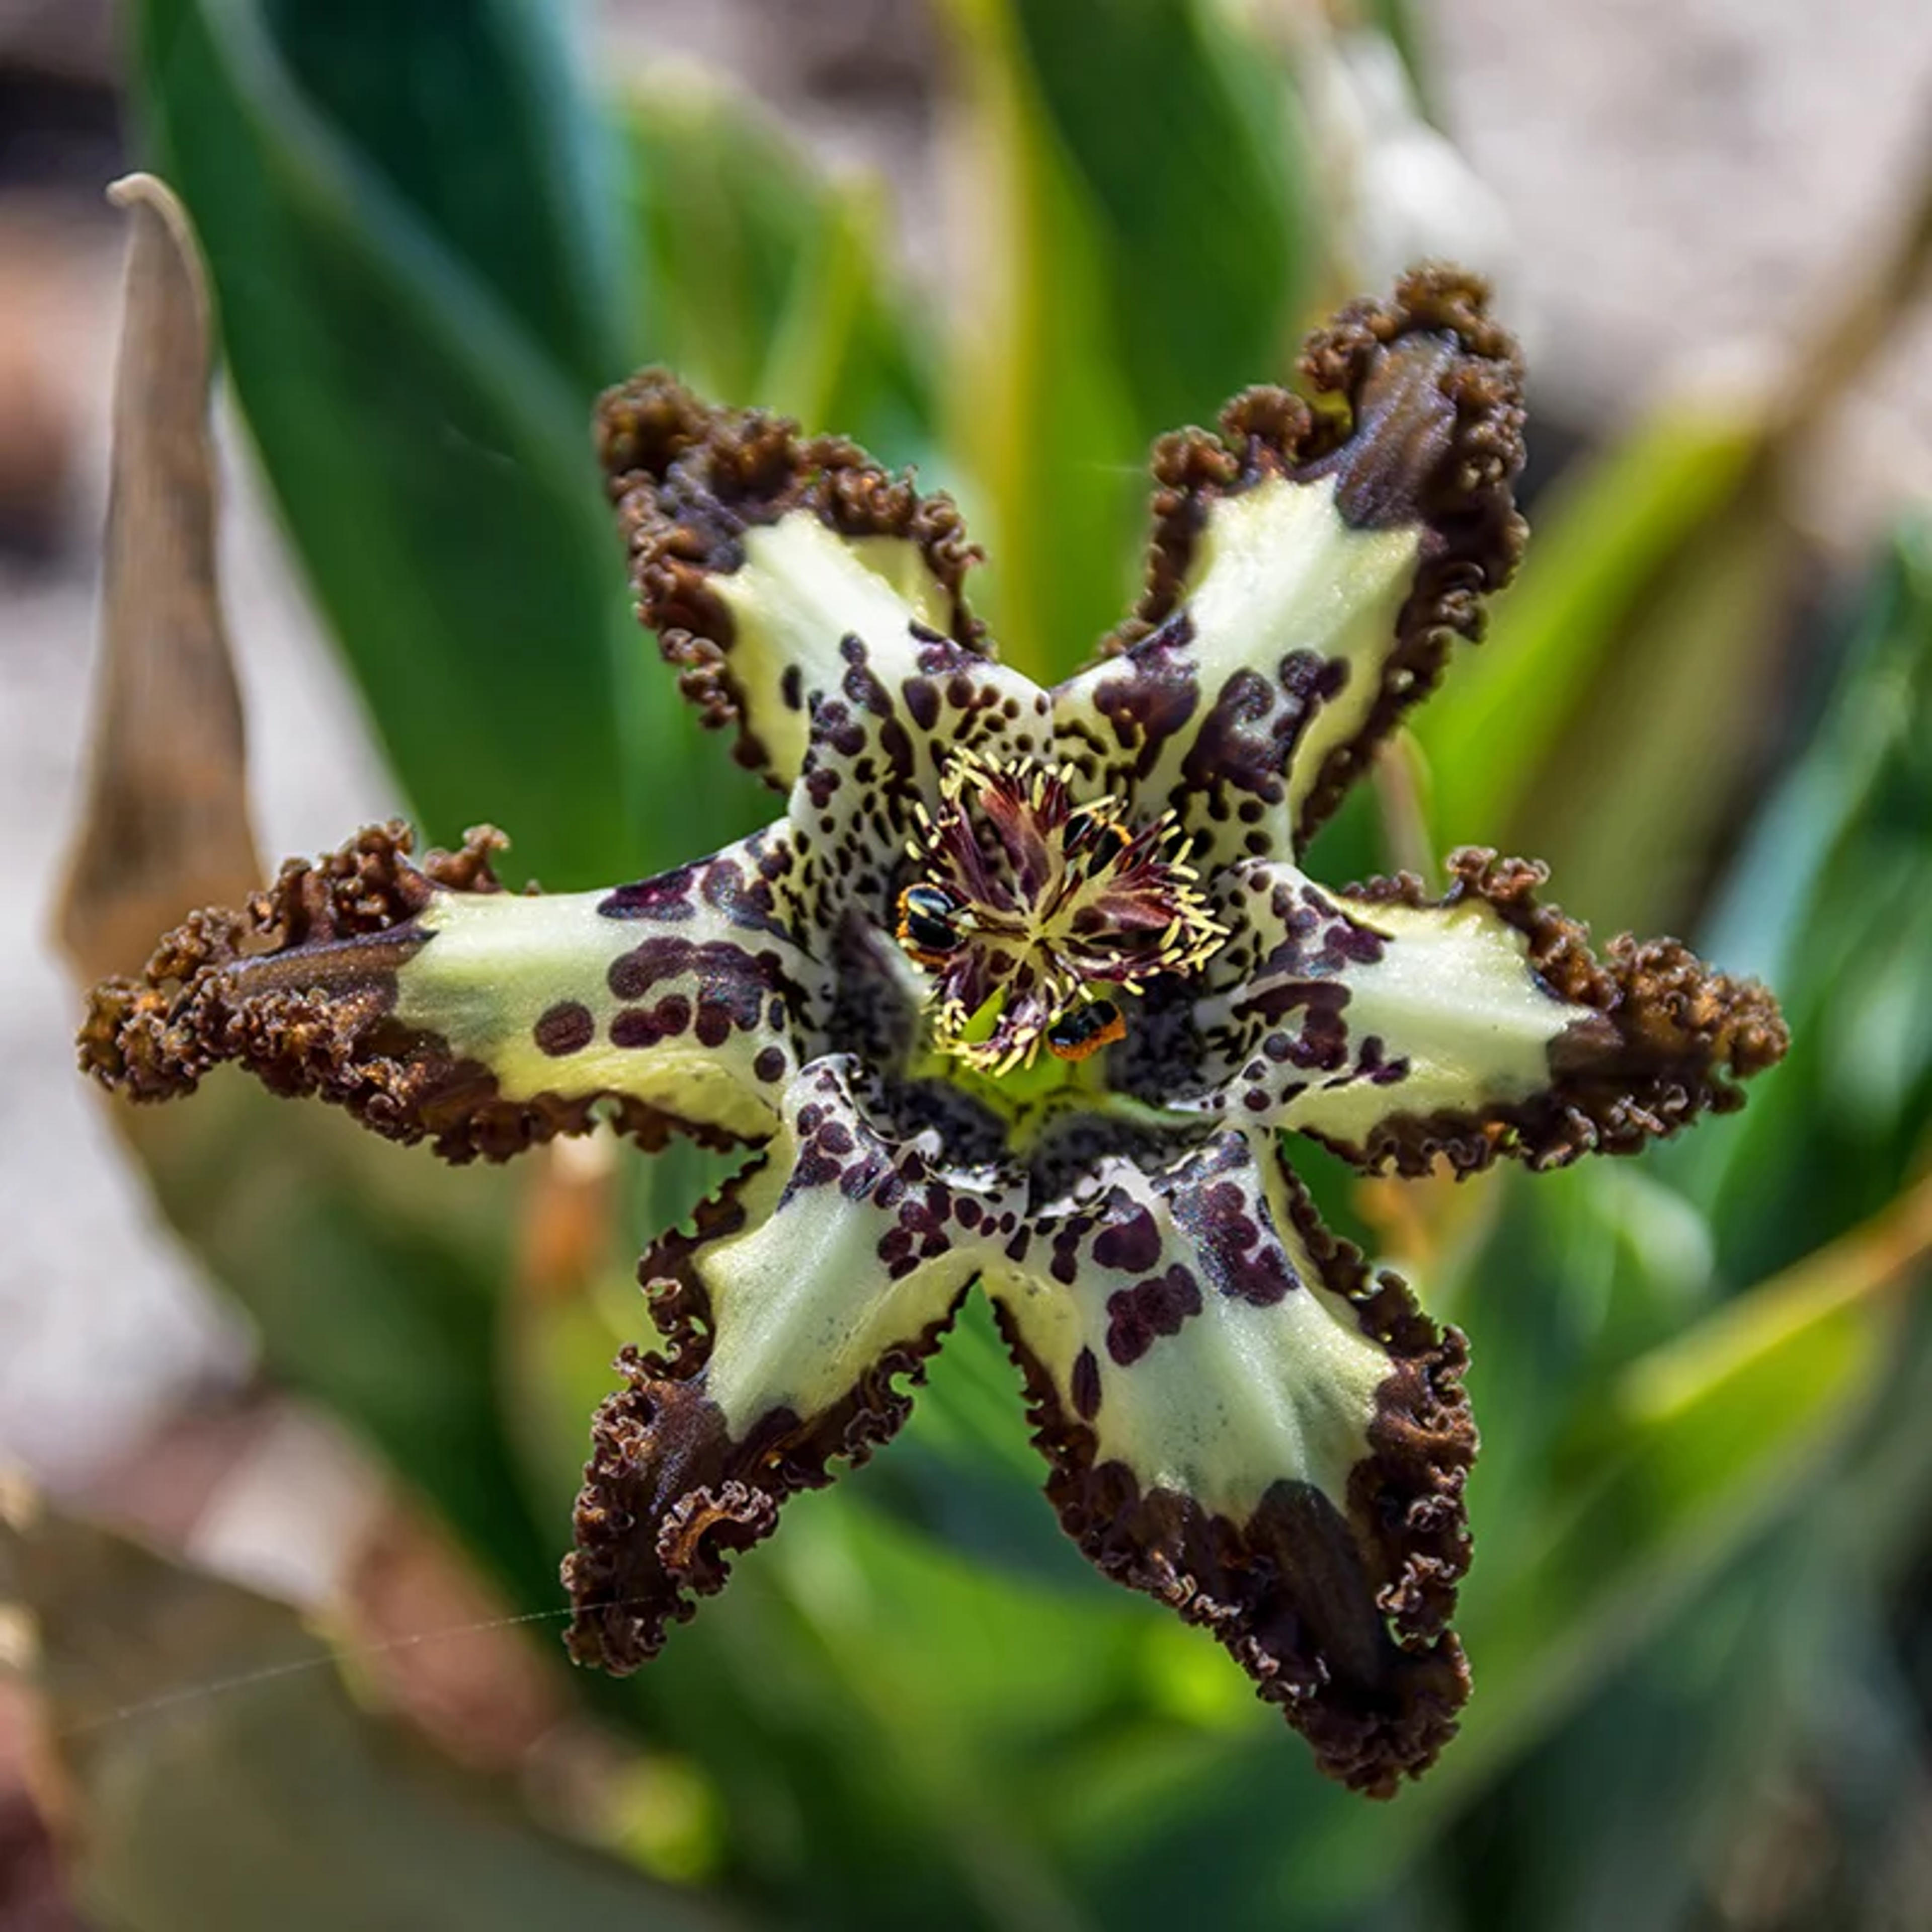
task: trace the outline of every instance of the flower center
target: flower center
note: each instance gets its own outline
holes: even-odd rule
[[[969,750],[958,753],[945,775],[938,812],[920,812],[920,826],[909,848],[920,874],[899,896],[897,936],[909,956],[933,976],[937,1043],[980,1072],[1001,1075],[1034,1060],[1042,1042],[1055,1058],[1077,1062],[1125,1034],[1122,1003],[1156,975],[1193,970],[1226,935],[1208,914],[1194,872],[1176,850],[1186,838],[1169,815],[1135,830],[1123,822],[1112,796],[1076,802],[1066,770],[1034,760],[991,761]]]

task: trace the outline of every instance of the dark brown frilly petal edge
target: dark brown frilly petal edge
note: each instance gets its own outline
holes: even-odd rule
[[[1468,1359],[1463,1335],[1430,1322],[1398,1275],[1370,1275],[1357,1249],[1330,1234],[1291,1175],[1294,1219],[1328,1286],[1353,1303],[1362,1331],[1388,1349],[1395,1365],[1378,1391],[1368,1457],[1352,1474],[1346,1516],[1309,1485],[1279,1482],[1245,1521],[1209,1512],[1181,1491],[1143,1488],[1123,1462],[1094,1463],[1094,1432],[1072,1414],[1001,1308],[1000,1325],[1024,1379],[1034,1440],[1052,1466],[1046,1491],[1067,1532],[1094,1564],[1113,1580],[1153,1596],[1212,1634],[1312,1746],[1322,1771],[1366,1796],[1387,1798],[1430,1766],[1452,1736],[1470,1687],[1466,1658],[1449,1623],[1472,1552],[1462,1492],[1479,1442],[1462,1380]]]
[[[1387,302],[1363,299],[1347,306],[1304,344],[1298,372],[1315,406],[1284,388],[1257,386],[1234,398],[1221,414],[1220,434],[1194,428],[1162,437],[1153,451],[1154,521],[1144,591],[1133,615],[1108,642],[1117,651],[1146,636],[1176,610],[1212,503],[1274,476],[1336,478],[1342,514],[1357,528],[1378,528],[1419,520],[1424,532],[1416,578],[1398,617],[1395,646],[1383,664],[1378,698],[1359,734],[1330,752],[1303,808],[1297,832],[1304,839],[1328,816],[1402,714],[1433,688],[1456,638],[1479,640],[1486,620],[1483,601],[1513,577],[1528,533],[1512,492],[1524,459],[1521,358],[1513,337],[1486,314],[1487,285],[1462,270],[1432,265],[1405,274]]]
[[[703,1245],[730,1236],[743,1225],[742,1185],[764,1162],[762,1155],[698,1210],[692,1234],[674,1231],[652,1246],[638,1271],[663,1346],[649,1353],[627,1344],[614,1364],[628,1385],[604,1401],[592,1420],[592,1449],[574,1512],[574,1547],[561,1570],[574,1612],[565,1642],[573,1660],[626,1676],[658,1654],[672,1624],[689,1621],[699,1597],[717,1593],[728,1580],[730,1558],[773,1533],[781,1504],[798,1491],[826,1487],[835,1478],[834,1460],[855,1467],[898,1432],[910,1412],[911,1397],[899,1382],[916,1385],[956,1314],[958,1303],[910,1341],[885,1352],[841,1400],[808,1418],[783,1408],[764,1414],[743,1439],[733,1439],[722,1411],[704,1394],[702,1376],[712,1346],[710,1299],[692,1262]]]
[[[1347,1157],[1373,1169],[1420,1175],[1441,1155],[1459,1174],[1481,1170],[1504,1154],[1517,1155],[1537,1170],[1564,1166],[1588,1153],[1632,1154],[1651,1139],[1673,1135],[1702,1112],[1730,1113],[1744,1104],[1739,1082],[1778,1063],[1789,1048],[1789,1033],[1772,994],[1760,983],[1717,974],[1677,940],[1617,937],[1600,961],[1591,950],[1587,928],[1535,897],[1548,872],[1539,862],[1498,857],[1492,850],[1469,847],[1449,856],[1450,888],[1438,898],[1408,873],[1348,889],[1348,897],[1426,908],[1480,896],[1528,938],[1531,965],[1560,999],[1595,1010],[1552,1045],[1550,1088],[1525,1102],[1484,1110],[1392,1116],[1374,1128],[1366,1148],[1337,1148]]]
[[[731,616],[710,581],[740,566],[743,531],[805,508],[844,537],[898,537],[914,544],[950,599],[951,641],[975,655],[984,651],[982,627],[970,614],[962,590],[966,572],[982,555],[968,539],[958,507],[944,492],[921,496],[908,475],[892,476],[850,440],[832,436],[802,436],[795,422],[758,410],[731,410],[706,405],[663,369],[644,370],[601,397],[596,412],[596,448],[628,552],[640,621],[657,632],[666,658],[681,668],[680,688],[713,728],[740,722],[734,754],[741,764],[772,776],[730,668]]]
[[[425,940],[415,922],[436,890],[493,892],[501,890],[490,862],[508,842],[493,826],[472,828],[457,852],[433,850],[414,863],[410,829],[396,820],[368,829],[320,861],[287,860],[274,883],[240,910],[200,910],[163,938],[139,978],[111,977],[94,988],[77,1040],[80,1067],[107,1088],[142,1102],[190,1094],[213,1065],[234,1061],[281,1096],[314,1095],[346,1108],[372,1130],[405,1144],[428,1139],[446,1160],[502,1160],[556,1136],[590,1131],[605,1100],[616,1129],[654,1150],[680,1130],[719,1144],[734,1144],[623,1096],[503,1099],[488,1068],[454,1058],[442,1041],[392,1022],[398,972]]]

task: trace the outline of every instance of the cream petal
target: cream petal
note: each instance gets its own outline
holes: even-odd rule
[[[598,448],[629,554],[640,618],[658,632],[667,656],[684,668],[682,686],[713,724],[736,722],[739,758],[783,789],[797,778],[806,754],[815,702],[849,688],[855,649],[887,688],[982,660],[980,628],[963,601],[963,575],[976,558],[950,498],[920,496],[908,478],[892,477],[842,438],[800,436],[794,424],[759,412],[711,409],[662,371],[646,370],[605,394],[598,406]]]
[[[1615,940],[1600,963],[1581,928],[1536,900],[1544,868],[1472,848],[1451,855],[1450,889],[1433,899],[1411,878],[1330,894],[1288,865],[1250,865],[1224,874],[1217,909],[1235,932],[1193,1015],[1207,1085],[1192,1105],[1237,1121],[1307,1131],[1366,1168],[1424,1172],[1438,1154],[1465,1172],[1511,1154],[1538,1167],[1561,1166],[1589,1151],[1628,1152],[1709,1108],[1722,1112],[1742,1103],[1738,1082],[1781,1058],[1787,1036],[1763,988],[1715,974],[1674,940]]]
[[[393,1138],[430,1141],[448,1160],[501,1159],[556,1134],[586,1132],[604,1117],[650,1147],[680,1128],[722,1144],[766,1138],[773,1130],[783,1085],[813,1050],[829,998],[828,975],[798,940],[781,891],[790,861],[782,838],[762,834],[668,875],[605,892],[515,896],[498,890],[488,862],[500,835],[476,834],[463,853],[411,862],[405,827],[374,828],[316,866],[294,861],[244,914],[201,914],[162,943],[142,982],[112,980],[97,990],[82,1042],[82,1062],[106,1084],[145,1100],[190,1090],[217,1061],[236,1061],[280,1093],[319,1092]]]
[[[1477,1442],[1460,1388],[1461,1337],[1436,1332],[1392,1276],[1371,1281],[1354,1252],[1328,1238],[1267,1136],[1224,1132],[1159,1168],[1108,1159],[1089,1198],[1036,1224],[1022,1260],[988,1271],[988,1285],[1027,1378],[1040,1442],[1053,1467],[1048,1489],[1070,1534],[1103,1571],[1207,1625],[1314,1746],[1324,1771],[1379,1796],[1427,1766],[1451,1733],[1468,1678],[1448,1619],[1468,1551],[1461,1490]]]
[[[577,1516],[577,1549],[564,1570],[576,1609],[571,1646],[579,1659],[627,1671],[656,1653],[669,1623],[690,1615],[694,1597],[722,1587],[728,1554],[770,1533],[786,1497],[831,1480],[835,1458],[856,1462],[898,1430],[910,1408],[897,1378],[916,1379],[988,1252],[998,1222],[998,1196],[938,1171],[930,1140],[888,1140],[852,1096],[853,1062],[827,1058],[806,1069],[786,1092],[782,1125],[764,1157],[700,1214],[695,1234],[668,1235],[646,1256],[639,1271],[668,1346],[649,1357],[628,1350],[620,1362],[628,1384],[600,1410]]]
[[[1172,810],[1192,834],[1203,869],[1243,857],[1287,858],[1299,850],[1407,707],[1431,689],[1454,638],[1480,634],[1482,597],[1512,574],[1524,535],[1511,490],[1522,459],[1519,366],[1513,342],[1484,313],[1481,285],[1448,272],[1423,272],[1404,280],[1390,304],[1355,304],[1310,343],[1301,366],[1307,388],[1341,406],[1318,414],[1285,391],[1252,390],[1228,405],[1219,436],[1196,430],[1165,439],[1155,450],[1156,524],[1148,590],[1113,658],[1102,660],[1054,694],[1063,752],[1095,786],[1126,791],[1142,820]]]

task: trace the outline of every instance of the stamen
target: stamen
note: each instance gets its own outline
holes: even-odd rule
[[[897,938],[918,964],[930,968],[940,966],[962,944],[962,936],[954,922],[962,910],[957,902],[940,887],[922,884],[907,886],[900,896]]]
[[[1195,868],[1184,857],[1187,838],[1172,812],[1136,828],[1113,795],[1076,801],[1074,771],[1037,760],[994,760],[968,748],[956,754],[943,777],[937,811],[917,810],[908,849],[920,874],[900,893],[896,933],[909,958],[934,976],[934,1024],[938,1046],[982,1072],[1000,1075],[1032,1062],[1043,1041],[1054,1058],[1076,1063],[1124,1036],[1128,1018],[1112,993],[1136,997],[1158,976],[1193,972],[1224,940],[1225,930],[1208,914]]]

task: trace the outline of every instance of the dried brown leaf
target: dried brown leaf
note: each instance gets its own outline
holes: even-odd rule
[[[218,473],[208,410],[211,364],[209,304],[195,239],[180,202],[159,179],[136,174],[109,190],[131,218],[124,328],[114,394],[112,470],[92,751],[81,818],[56,915],[59,941],[83,979],[139,966],[154,934],[190,908],[244,894],[260,874],[248,809],[242,708],[220,608],[217,547]]]

